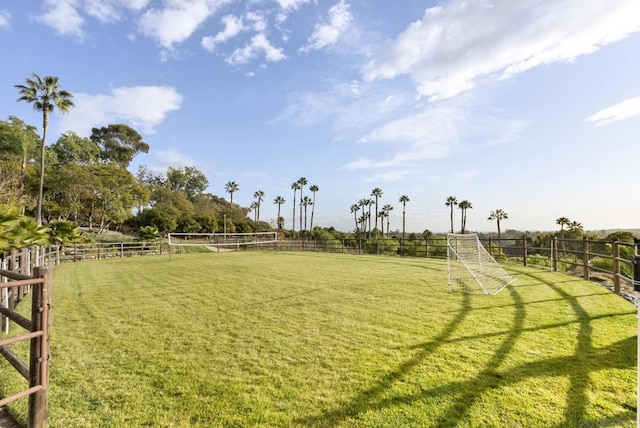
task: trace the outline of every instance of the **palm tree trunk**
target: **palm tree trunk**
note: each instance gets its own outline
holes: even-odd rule
[[[40,176],[39,179],[39,190],[37,204],[37,214],[36,221],[38,226],[42,226],[42,216],[43,194],[44,181],[45,167],[45,151],[46,137],[48,125],[48,110],[45,105],[43,109],[43,134],[41,144]]]

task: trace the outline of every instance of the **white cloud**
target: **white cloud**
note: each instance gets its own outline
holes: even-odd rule
[[[236,36],[245,29],[242,18],[231,15],[225,15],[221,20],[225,28],[214,36],[207,36],[202,39],[202,45],[207,51],[212,52],[214,51],[217,44],[224,42]]]
[[[95,94],[78,93],[74,94],[74,102],[76,107],[70,110],[67,115],[58,115],[60,132],[72,130],[81,135],[89,135],[91,127],[104,126],[113,123],[126,123],[140,131],[147,134],[155,134],[155,127],[159,125],[171,111],[179,110],[182,103],[182,97],[174,88],[167,86],[137,86],[135,87],[126,87],[114,88],[110,94]]]
[[[353,17],[349,10],[350,6],[343,0],[329,9],[329,22],[316,24],[315,28],[311,36],[309,37],[307,45],[300,50],[306,52],[310,50],[317,50],[335,44],[341,35],[348,30],[349,26],[353,19]]]
[[[140,19],[139,24],[139,31],[144,34],[156,40],[166,49],[172,49],[174,44],[183,42],[187,39],[211,16],[222,6],[230,2],[230,0],[187,0],[181,1],[175,0],[171,0],[164,9],[150,9],[145,12]]]
[[[295,10],[299,8],[299,6],[300,6],[306,3],[308,3],[312,0],[275,0],[280,6],[284,11]]]
[[[631,117],[640,115],[640,97],[634,97],[612,106],[604,109],[587,118],[585,122],[595,122],[595,126],[603,126],[613,122],[623,120]]]
[[[225,60],[230,64],[234,65],[246,63],[256,57],[262,52],[268,62],[276,62],[285,59],[286,57],[282,49],[272,46],[264,34],[260,33],[252,37],[250,42],[242,48],[237,49]]]
[[[0,28],[8,28],[10,25],[10,15],[7,11],[1,10],[0,11]]]
[[[89,15],[103,22],[114,22],[119,21],[122,17],[121,9],[127,9],[131,11],[139,11],[146,7],[150,0],[112,0],[108,1],[100,0],[84,0],[79,6]]]
[[[54,29],[58,34],[67,36],[84,37],[84,33],[82,27],[84,20],[77,11],[77,0],[46,0],[44,4],[45,6],[45,12],[36,18],[40,22]]]
[[[640,31],[640,2],[636,0],[621,0],[613,2],[606,0],[564,0],[478,1],[451,0],[439,6],[427,9],[422,19],[413,23],[400,35],[381,49],[363,69],[365,80],[391,79],[401,75],[410,75],[418,85],[417,94],[434,100],[452,97],[464,91],[474,88],[481,77],[506,78],[544,64],[573,61],[576,57],[593,52],[605,45],[624,38],[634,32]]]

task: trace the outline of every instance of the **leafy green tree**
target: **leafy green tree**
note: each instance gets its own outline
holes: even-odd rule
[[[84,237],[78,225],[71,221],[66,220],[62,220],[51,224],[49,227],[49,241],[54,244],[63,245],[82,241]]]
[[[143,226],[138,231],[139,241],[155,241],[159,240],[162,236],[160,232],[157,227],[153,226]]]
[[[312,209],[310,225],[310,230],[313,230],[313,224],[315,208],[316,197],[316,193],[320,190],[318,186],[314,184],[309,187],[309,189],[312,193],[312,204],[311,202]]]
[[[239,187],[237,183],[234,181],[230,181],[225,184],[225,192],[230,194],[230,203],[233,204],[233,194],[238,191],[239,191]]]
[[[30,103],[36,111],[42,112],[43,116],[43,132],[41,140],[40,173],[38,198],[37,199],[37,209],[36,222],[39,227],[42,223],[42,211],[45,165],[45,156],[46,138],[49,122],[49,115],[57,108],[60,112],[64,113],[74,106],[72,99],[74,95],[64,90],[62,90],[58,81],[58,77],[50,76],[41,77],[33,72],[32,79],[26,79],[26,85],[15,85],[19,92],[20,96],[17,101]]]
[[[60,138],[50,147],[56,153],[58,162],[64,164],[72,163],[83,166],[93,164],[98,162],[100,151],[100,147],[88,138],[78,136],[75,132],[69,131],[62,134]]]
[[[406,215],[406,203],[410,201],[409,197],[407,195],[403,195],[399,198],[399,202],[403,204],[403,215],[402,244],[402,250],[401,254],[404,255],[405,237]]]
[[[92,128],[90,139],[101,148],[100,159],[106,163],[114,163],[126,169],[136,155],[140,153],[148,153],[149,149],[149,145],[145,142],[137,131],[125,124],[111,124],[107,126],[99,128]]]
[[[195,167],[186,166],[182,168],[169,167],[166,175],[168,187],[175,191],[182,191],[190,199],[194,199],[197,195],[202,193],[205,191],[209,184],[208,180],[204,174]]]
[[[27,164],[29,161],[38,157],[38,145],[41,138],[37,135],[35,127],[27,124],[15,116],[10,116],[8,121],[0,121],[0,161],[10,162],[19,165],[20,170],[24,176],[26,172]]]
[[[497,225],[498,237],[498,242],[500,242],[501,236],[501,227],[500,225],[501,221],[508,219],[508,213],[501,209],[496,209],[495,211],[491,211],[490,216],[489,214],[488,220],[491,221],[495,220]]]
[[[378,220],[379,214],[378,206],[379,200],[383,195],[383,191],[379,188],[378,189],[377,187],[372,190],[371,194],[375,199],[375,223],[374,230],[377,230],[378,226],[377,224]]]
[[[454,196],[448,196],[445,205],[449,207],[450,207],[450,223],[451,227],[450,232],[454,234],[453,217],[453,210],[454,206],[458,205],[458,201],[456,197]]]

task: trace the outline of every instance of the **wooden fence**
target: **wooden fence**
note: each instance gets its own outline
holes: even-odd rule
[[[0,355],[24,378],[28,385],[25,389],[0,399],[0,408],[24,397],[28,397],[28,412],[27,417],[28,427],[47,427],[48,403],[49,328],[49,314],[51,303],[51,269],[42,266],[44,251],[40,248],[31,248],[3,258],[0,263]],[[29,341],[28,364],[15,352],[9,347],[16,344]],[[30,296],[31,304],[31,316],[27,318],[16,311],[19,304]],[[27,332],[17,333],[8,330],[10,323]]]

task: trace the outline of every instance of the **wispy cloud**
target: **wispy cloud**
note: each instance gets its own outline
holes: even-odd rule
[[[86,36],[83,26],[85,22],[84,14],[105,23],[111,23],[120,21],[126,11],[139,11],[146,7],[150,0],[111,0],[107,2],[102,0],[45,0],[43,4],[44,13],[35,18],[39,21],[52,28],[60,35],[77,37],[82,38]]]
[[[589,53],[640,30],[640,3],[636,0],[597,0],[586,2],[579,0],[508,1],[500,2],[485,0],[472,1],[453,0],[427,10],[422,19],[413,23],[395,39],[379,50],[363,69],[365,80],[391,79],[401,75],[410,75],[417,84],[417,96],[425,96],[432,100],[448,98],[475,87],[479,79],[488,77],[496,79],[507,78],[538,66],[556,62],[571,62],[577,57]]]
[[[74,102],[76,106],[68,114],[58,116],[60,120],[58,127],[61,132],[72,129],[80,135],[88,136],[92,127],[103,126],[113,123],[126,123],[140,131],[147,134],[155,134],[155,129],[167,116],[170,112],[180,109],[182,102],[182,97],[174,88],[167,86],[137,86],[113,88],[110,94],[94,94],[78,93],[74,94]]]
[[[335,44],[343,33],[348,30],[349,26],[353,19],[351,12],[349,11],[350,5],[342,0],[328,10],[329,22],[316,24],[315,28],[306,45],[299,50],[306,52],[313,50],[318,50],[326,47]]]
[[[640,97],[634,97],[612,106],[604,109],[585,119],[586,122],[594,122],[596,126],[603,126],[618,121],[630,118],[631,117],[640,115]]]
[[[0,28],[8,28],[10,25],[10,19],[11,15],[6,11],[2,10],[0,10]]]
[[[259,12],[250,12],[243,16],[226,15],[220,20],[224,26],[223,30],[219,32],[214,36],[204,36],[201,43],[204,48],[210,52],[214,52],[215,48],[218,44],[223,43],[235,37],[244,32],[252,30],[259,34],[264,33],[267,28],[266,16]]]
[[[311,2],[313,0],[275,0],[283,10],[287,11],[291,10],[295,10],[299,8],[299,6],[303,5],[303,4]]]

